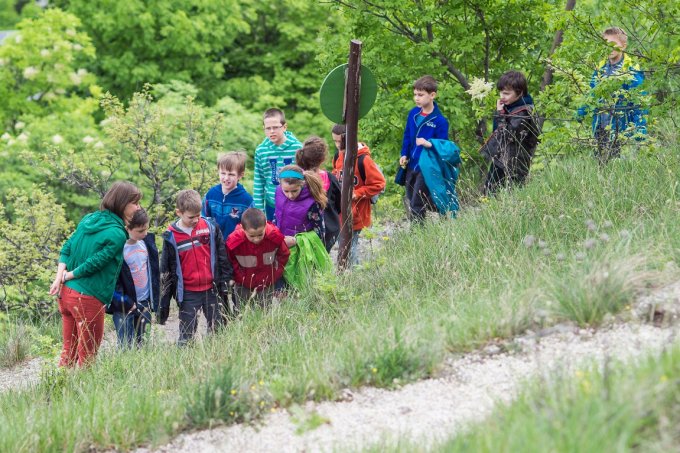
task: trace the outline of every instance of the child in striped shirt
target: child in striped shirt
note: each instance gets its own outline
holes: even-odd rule
[[[253,190],[254,206],[264,211],[268,221],[274,220],[275,198],[276,188],[280,184],[278,174],[282,168],[295,162],[296,151],[302,147],[301,142],[288,130],[284,113],[280,109],[272,108],[265,111],[263,117],[264,129],[266,136],[263,142],[256,148],[254,158],[255,163],[254,170],[254,179]]]

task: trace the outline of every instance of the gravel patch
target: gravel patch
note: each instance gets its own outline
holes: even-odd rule
[[[42,366],[47,360],[42,358],[34,358],[23,362],[11,368],[0,368],[0,393],[11,390],[19,390],[38,383]]]
[[[496,402],[511,402],[527,379],[550,375],[556,372],[573,373],[577,370],[610,360],[632,363],[650,354],[658,354],[666,347],[677,343],[677,323],[649,324],[629,322],[609,326],[596,331],[567,325],[549,332],[531,333],[508,341],[503,346],[488,347],[478,352],[448,358],[438,378],[414,382],[394,391],[372,388],[363,388],[355,392],[348,389],[343,392],[345,401],[338,402],[308,403],[300,410],[280,410],[267,416],[259,426],[237,425],[181,434],[170,443],[152,451],[158,452],[217,452],[238,451],[261,452],[321,452],[359,450],[373,445],[399,439],[416,442],[425,448],[447,439],[471,423],[482,420],[492,412]],[[677,307],[680,293],[680,282],[640,300],[634,309],[647,313],[640,307],[650,303],[663,304],[666,310]],[[325,421],[316,429],[300,433],[307,416]],[[151,451],[139,448],[138,453]]]

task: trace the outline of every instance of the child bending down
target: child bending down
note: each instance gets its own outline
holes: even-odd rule
[[[330,258],[323,242],[325,231],[323,212],[327,203],[327,196],[320,178],[312,172],[303,170],[296,164],[283,167],[279,176],[280,184],[276,191],[275,202],[275,223],[285,237],[285,243],[291,250],[291,255],[283,276],[288,284],[298,288],[304,283],[307,274],[315,269],[326,271],[332,269]]]
[[[252,299],[262,306],[266,306],[275,294],[276,290],[281,289],[284,284],[282,276],[290,254],[283,235],[277,227],[266,221],[265,212],[255,208],[248,208],[241,217],[241,223],[226,240],[227,252],[233,266],[235,286],[234,287],[235,303],[237,311],[247,301]]]

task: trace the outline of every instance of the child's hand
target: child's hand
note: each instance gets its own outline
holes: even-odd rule
[[[400,166],[402,167],[406,167],[408,160],[407,156],[401,156],[399,162]]]
[[[504,109],[504,105],[500,99],[497,100],[497,106],[496,104],[497,111],[502,113]]]
[[[285,240],[286,245],[290,248],[296,245],[296,242],[295,237],[291,236],[285,236],[284,240]]]
[[[432,146],[430,142],[427,140],[423,138],[416,138],[416,145],[419,146],[424,146],[425,148],[429,148]]]

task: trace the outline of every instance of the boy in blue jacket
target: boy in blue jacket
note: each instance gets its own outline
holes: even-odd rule
[[[223,238],[227,238],[241,221],[241,217],[244,211],[253,206],[253,198],[238,181],[244,176],[247,156],[245,152],[229,152],[218,157],[217,165],[220,183],[209,190],[203,200],[201,214],[205,217],[212,217],[219,227]]]
[[[428,208],[432,209],[433,205],[419,165],[419,160],[423,147],[428,148],[432,146],[429,139],[439,139],[448,140],[449,121],[443,116],[435,100],[437,92],[437,81],[431,76],[425,75],[414,82],[414,101],[416,105],[408,114],[403,139],[400,161],[400,165],[406,169],[405,189],[411,217],[417,221],[422,221]]]

